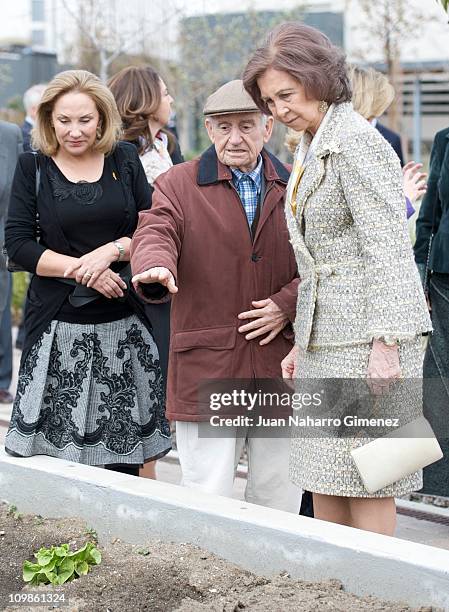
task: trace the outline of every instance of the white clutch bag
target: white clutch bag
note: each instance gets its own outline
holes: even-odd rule
[[[430,425],[424,416],[420,417],[385,436],[377,439],[363,446],[352,449],[351,454],[367,492],[373,493],[443,458],[443,453]]]

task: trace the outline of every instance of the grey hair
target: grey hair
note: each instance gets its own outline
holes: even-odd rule
[[[46,84],[35,84],[25,91],[23,98],[23,102],[26,112],[28,113],[32,107],[38,105],[47,86]]]

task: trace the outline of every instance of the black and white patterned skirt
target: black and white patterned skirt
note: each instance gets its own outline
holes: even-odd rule
[[[136,316],[131,316],[114,322],[97,324],[76,324],[54,321],[32,348],[20,370],[17,391],[10,424],[5,443],[6,449],[22,456],[42,454],[91,465],[101,465],[118,463],[139,464],[165,455],[171,448],[170,428],[165,416],[165,401],[157,348],[152,336]]]

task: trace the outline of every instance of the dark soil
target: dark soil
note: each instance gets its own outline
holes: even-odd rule
[[[57,589],[63,591],[70,604],[60,609],[67,612],[133,612],[137,611],[172,612],[356,612],[368,610],[390,612],[411,611],[410,606],[384,602],[372,597],[359,597],[343,591],[341,583],[335,580],[317,583],[294,580],[285,573],[272,579],[260,577],[188,543],[178,544],[150,540],[143,546],[133,546],[117,540],[112,542],[100,541],[98,546],[102,553],[102,564],[93,567],[90,573]],[[42,546],[58,545],[67,542],[78,548],[94,536],[82,521],[75,519],[44,519],[27,515],[19,517],[8,511],[7,506],[0,504],[0,610],[36,612],[55,608],[28,605],[16,607],[9,603],[9,593],[27,592],[28,588],[22,580],[22,566],[24,559],[33,560],[33,554]],[[431,607],[413,609],[422,612],[431,612]],[[39,587],[39,592],[52,587]]]

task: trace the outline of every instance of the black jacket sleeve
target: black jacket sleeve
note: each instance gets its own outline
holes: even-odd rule
[[[151,201],[153,190],[152,186],[149,185],[141,162],[137,152],[134,147],[133,154],[135,158],[135,164],[136,170],[134,174],[133,189],[134,198],[136,202],[138,212],[151,208]]]
[[[427,191],[423,199],[416,225],[416,240],[414,248],[416,264],[426,264],[427,260],[429,244],[433,223],[435,232],[437,231],[441,218],[442,207],[439,196],[438,183],[440,178],[442,158],[444,153],[444,146],[446,138],[443,132],[436,135],[432,148],[430,160],[430,167],[427,185]]]
[[[119,156],[118,159],[119,166],[122,164],[128,164],[131,171],[131,185],[132,195],[136,204],[137,212],[151,208],[151,200],[153,189],[148,183],[142,164],[139,157],[136,145],[122,140],[117,146]]]
[[[36,174],[34,155],[28,152],[20,155],[15,172],[12,185],[7,224],[5,230],[5,244],[9,257],[15,262],[30,272],[35,272],[38,261],[46,248],[36,241],[36,216],[37,210],[35,178]]]

